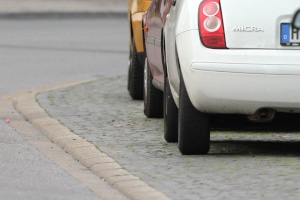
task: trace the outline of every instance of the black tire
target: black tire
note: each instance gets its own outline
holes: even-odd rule
[[[166,73],[165,71],[165,75],[164,94],[164,137],[167,142],[178,142],[178,109],[175,103],[171,92],[168,78]]]
[[[128,73],[127,84],[127,88],[129,92],[130,90],[130,84],[131,74],[130,76],[131,69],[131,65],[132,55],[132,51],[130,47],[129,49],[129,53],[128,68]]]
[[[132,40],[132,47],[130,50],[129,62],[128,81],[128,88],[130,96],[135,100],[142,100],[143,98],[143,63],[140,63],[138,58],[138,54],[137,52],[135,42],[133,37]]]
[[[144,114],[149,118],[162,118],[163,116],[163,92],[153,86],[152,81],[153,79],[147,58],[145,59],[144,72],[144,93],[143,91],[144,97]]]
[[[178,117],[179,125],[179,133],[178,142],[180,152],[184,155],[199,154],[207,154],[209,150],[210,146],[210,118],[208,114],[199,111],[195,109],[191,102],[187,93],[186,87],[183,78],[180,74],[180,84],[179,107],[179,119]]]

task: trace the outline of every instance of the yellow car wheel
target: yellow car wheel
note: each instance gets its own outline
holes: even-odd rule
[[[135,43],[133,38],[132,41],[132,47],[130,50],[129,63],[128,82],[128,87],[129,93],[132,98],[133,99],[138,100],[142,100],[143,98],[143,63],[140,63],[139,58],[138,60],[138,55]]]

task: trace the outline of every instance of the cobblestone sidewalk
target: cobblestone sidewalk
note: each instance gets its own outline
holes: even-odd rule
[[[211,137],[212,141],[210,153],[205,156],[182,156],[177,149],[177,144],[167,144],[163,138],[163,119],[147,119],[143,113],[143,102],[131,100],[126,89],[126,76],[111,78],[103,77],[94,82],[67,88],[42,93],[36,97],[43,108],[53,117],[59,120],[77,134],[94,144],[101,150],[113,158],[127,170],[174,200],[190,200],[194,199],[217,200],[236,200],[245,199],[258,200],[262,199],[271,200],[283,199],[290,200],[300,199],[300,189],[299,185],[300,177],[300,158],[300,134],[295,133],[265,132],[258,133],[248,132],[212,132]]]

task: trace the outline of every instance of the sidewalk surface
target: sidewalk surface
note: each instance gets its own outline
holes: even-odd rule
[[[0,0],[0,15],[8,14],[29,13],[27,14],[42,13],[97,13],[101,12],[110,13],[123,13],[127,12],[127,0]]]

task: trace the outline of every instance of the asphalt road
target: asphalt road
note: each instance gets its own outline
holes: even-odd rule
[[[0,36],[0,60],[1,68],[0,79],[2,84],[0,86],[0,95],[34,87],[42,86],[52,84],[68,82],[76,80],[84,80],[103,75],[113,76],[118,75],[124,75],[127,71],[126,67],[122,67],[127,63],[128,51],[128,34],[126,18],[118,18],[109,20],[105,19],[46,20],[0,20],[0,25],[1,29]]]

